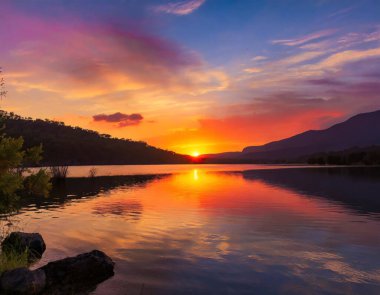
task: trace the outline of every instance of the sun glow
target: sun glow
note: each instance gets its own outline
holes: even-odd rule
[[[199,152],[195,151],[192,153],[193,158],[194,157],[197,157],[201,154]]]

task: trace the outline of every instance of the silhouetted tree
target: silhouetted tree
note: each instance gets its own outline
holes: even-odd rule
[[[41,169],[34,173],[26,167],[37,164],[41,161],[42,147],[41,145],[31,147],[24,149],[23,146],[24,141],[22,137],[15,138],[7,136],[4,125],[6,118],[3,111],[0,115],[0,201],[5,201],[17,198],[18,193],[27,193],[41,195],[47,195],[51,186],[50,181],[50,177],[45,170]],[[4,80],[1,76],[0,80],[1,89],[0,91],[2,100],[6,94]],[[20,120],[12,113],[9,115],[15,120]],[[24,176],[26,171],[29,176]]]

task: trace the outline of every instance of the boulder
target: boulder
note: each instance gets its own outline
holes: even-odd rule
[[[34,260],[32,259],[40,258],[46,249],[45,243],[42,237],[39,233],[29,233],[17,232],[13,232],[6,237],[2,243],[2,249],[4,252],[9,251],[15,251],[21,253],[28,250],[29,259]]]
[[[89,290],[93,290],[100,283],[114,275],[114,261],[104,253],[98,250],[93,250],[93,251],[75,256],[52,262],[51,262],[39,269],[44,271],[46,276],[46,289],[43,291],[47,294],[66,294]]]
[[[1,294],[12,294],[16,295],[20,294],[27,295],[40,294],[45,287],[46,280],[46,276],[43,270],[39,269],[32,271],[26,268],[17,268],[3,273],[0,278],[0,286]]]
[[[98,284],[114,275],[114,263],[111,258],[101,251],[93,250],[93,251],[64,259],[51,262],[44,266],[35,270],[30,270],[26,268],[19,268],[4,272],[0,278],[0,294],[28,295],[32,295],[36,294],[43,295],[87,294],[95,289]]]

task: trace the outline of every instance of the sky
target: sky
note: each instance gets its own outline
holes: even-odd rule
[[[262,144],[287,137],[311,129],[325,128],[359,113],[380,109],[380,1],[372,0],[121,0],[0,0],[0,64],[8,93],[1,103],[1,108],[27,117],[52,119],[119,137],[145,141],[152,145],[186,154],[238,151],[246,146]]]

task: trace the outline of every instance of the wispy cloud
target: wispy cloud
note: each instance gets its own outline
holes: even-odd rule
[[[356,45],[360,45],[364,43],[375,42],[379,42],[380,40],[380,26],[378,25],[368,32],[351,32],[343,36],[338,39],[337,40],[338,45],[342,47],[350,47]]]
[[[272,40],[272,44],[276,44],[288,46],[297,46],[302,45],[309,42],[329,36],[335,33],[337,31],[334,29],[328,29],[311,34],[292,39],[288,39]]]
[[[261,68],[253,67],[252,68],[248,68],[244,69],[244,72],[251,74],[254,73],[258,73],[262,72],[262,69]]]
[[[334,18],[340,16],[349,14],[355,7],[356,6],[349,6],[351,7],[347,7],[339,10],[333,13],[328,16],[330,18]]]
[[[155,9],[156,11],[170,14],[181,15],[187,15],[191,13],[197,9],[202,5],[204,4],[206,0],[183,0],[185,1],[175,2],[171,2],[167,4],[161,5],[156,6]]]
[[[331,70],[335,71],[339,69],[346,64],[351,63],[362,60],[376,57],[380,57],[380,47],[375,48],[364,50],[349,50],[337,53],[330,56],[314,66],[316,69],[325,70]]]
[[[265,60],[268,58],[266,56],[258,55],[260,56],[256,56],[251,59],[252,61],[256,62]]]
[[[305,52],[299,53],[295,55],[285,58],[276,62],[276,65],[293,65],[301,63],[314,59],[323,55],[324,53],[325,52],[317,51],[308,51],[310,52]]]

